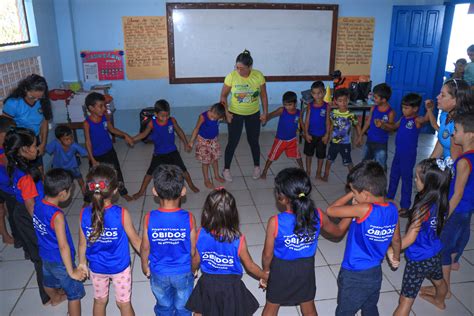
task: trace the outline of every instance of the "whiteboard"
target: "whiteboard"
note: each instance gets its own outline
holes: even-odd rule
[[[167,10],[168,18],[170,83],[215,82],[222,82],[225,76],[234,69],[236,56],[245,49],[250,51],[254,61],[253,67],[261,71],[268,81],[330,80],[330,74],[334,69],[335,41],[337,14],[337,5],[255,4],[218,4],[214,3],[202,4],[185,4],[169,3]]]

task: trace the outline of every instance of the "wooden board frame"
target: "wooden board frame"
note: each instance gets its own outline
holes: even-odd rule
[[[335,64],[338,12],[338,5],[318,4],[300,4],[278,3],[167,3],[166,6],[168,33],[168,44],[169,82],[173,84],[198,83],[210,83],[223,82],[225,77],[200,77],[176,78],[175,67],[175,48],[174,43],[173,10],[178,9],[251,9],[299,10],[315,10],[332,11],[332,27],[329,70],[329,75],[301,76],[265,76],[266,81],[304,81],[327,80],[332,80],[331,74],[334,70]]]

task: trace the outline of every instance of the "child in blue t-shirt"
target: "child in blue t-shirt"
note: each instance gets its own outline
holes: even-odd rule
[[[216,103],[208,110],[200,114],[198,121],[189,141],[188,145],[188,149],[192,148],[196,139],[197,141],[195,158],[202,163],[202,168],[205,186],[210,189],[214,188],[214,184],[209,178],[209,165],[211,165],[214,173],[214,179],[222,184],[226,180],[219,175],[218,160],[221,155],[221,148],[218,140],[219,128],[219,122],[225,118],[225,107],[220,103]]]
[[[160,164],[153,174],[154,180],[153,194],[160,199],[160,207],[147,213],[144,218],[143,227],[142,245],[140,254],[143,273],[150,279],[151,288],[156,300],[154,311],[156,315],[191,315],[191,312],[186,310],[185,305],[193,288],[194,280],[193,274],[197,267],[192,267],[192,259],[195,253],[196,241],[196,222],[192,213],[180,207],[181,199],[186,193],[183,171],[176,165]]]
[[[53,155],[52,168],[62,168],[71,172],[73,178],[77,180],[83,194],[85,194],[86,190],[84,182],[78,164],[77,155],[82,156],[87,156],[88,154],[86,149],[74,142],[73,132],[68,126],[61,125],[55,128],[55,133],[56,139],[49,143],[46,147],[46,152],[51,155]]]
[[[418,112],[421,105],[422,99],[421,95],[414,93],[409,93],[402,98],[402,111],[403,115],[399,121],[395,123],[390,123],[379,120],[375,120],[375,126],[387,131],[397,131],[395,142],[395,153],[390,171],[390,179],[387,197],[389,199],[394,199],[397,191],[399,181],[401,176],[402,182],[400,206],[401,206],[400,213],[402,215],[406,213],[411,204],[411,200],[413,179],[413,172],[416,162],[418,139],[421,127],[425,122],[430,121],[428,117],[419,117]]]
[[[274,142],[269,154],[263,171],[260,178],[265,179],[272,162],[277,160],[284,151],[288,158],[296,159],[297,162],[300,168],[303,169],[303,165],[300,153],[298,148],[297,133],[298,127],[302,125],[302,120],[300,112],[296,107],[297,101],[297,95],[292,91],[288,91],[284,93],[282,100],[283,106],[267,115],[267,122],[273,118],[279,117],[279,120],[276,135]]]
[[[399,266],[401,241],[397,207],[393,203],[385,201],[387,182],[385,172],[382,166],[374,161],[364,161],[355,166],[348,175],[347,182],[351,191],[333,203],[327,210],[327,214],[332,217],[353,218],[347,237],[346,247],[342,264],[338,278],[338,293],[336,315],[354,315],[361,309],[363,315],[378,315],[377,305],[382,281],[382,273],[381,264],[390,244],[394,250],[391,259],[391,265],[395,268]],[[353,205],[345,205],[351,201]]]
[[[393,124],[395,117],[395,113],[391,108],[388,102],[392,93],[390,86],[385,83],[381,84],[377,85],[373,88],[375,106],[372,108],[368,117],[369,124],[364,124],[362,131],[357,140],[356,144],[361,145],[363,136],[367,131],[367,140],[363,150],[363,161],[368,160],[375,160],[387,171],[387,145],[389,136],[389,132],[380,127],[380,121],[386,123]]]
[[[323,81],[316,81],[311,86],[311,94],[314,100],[307,107],[307,111],[304,126],[304,136],[305,140],[304,149],[304,153],[306,156],[306,172],[311,175],[312,158],[314,154],[318,160],[317,164],[316,179],[322,180],[323,163],[326,156],[326,147],[329,137],[328,133],[329,119],[329,115],[330,109],[328,103],[324,102],[325,88]]]
[[[175,132],[181,140],[186,145],[186,150],[191,151],[186,136],[174,117],[170,117],[170,105],[166,100],[160,99],[154,105],[155,111],[155,115],[149,123],[145,130],[133,137],[133,141],[137,142],[145,138],[151,133],[151,137],[154,144],[154,153],[149,167],[143,180],[139,191],[133,195],[134,200],[144,195],[149,184],[153,177],[153,173],[157,167],[163,164],[167,164],[176,165],[182,169],[184,178],[192,191],[196,193],[200,190],[195,186],[176,146],[175,141]]]
[[[109,133],[113,134],[120,137],[123,137],[129,146],[133,146],[133,141],[128,134],[116,128],[113,124],[107,112],[106,104],[104,95],[96,92],[89,93],[85,100],[85,104],[91,115],[85,120],[83,125],[87,151],[89,158],[90,166],[94,166],[100,163],[106,163],[112,165],[117,172],[119,184],[119,193],[126,201],[130,201],[134,199],[128,195],[128,192],[124,185],[124,181],[117,154],[113,146],[113,143]]]
[[[112,203],[113,196],[117,194],[119,185],[116,171],[111,166],[98,164],[92,168],[86,178],[86,187],[92,199],[92,205],[83,209],[80,214],[79,245],[79,268],[88,271],[94,290],[93,314],[105,315],[106,308],[109,298],[109,285],[111,279],[114,286],[116,303],[122,315],[134,315],[131,299],[132,276],[131,271],[129,241],[137,253],[139,252],[141,240],[135,229],[130,215],[127,209]]]
[[[235,199],[225,188],[220,187],[209,193],[204,204],[201,219],[201,227],[197,234],[196,252],[193,258],[193,264],[194,268],[201,266],[202,275],[199,279],[186,304],[186,308],[198,315],[231,315],[240,316],[253,315],[259,307],[258,302],[242,281],[243,267],[254,277],[261,280],[263,288],[267,275],[262,270],[252,259],[248,250],[247,242],[239,227],[239,217]]]
[[[75,316],[81,316],[81,300],[85,295],[85,291],[82,282],[87,276],[87,271],[84,269],[78,269],[75,265],[75,250],[73,240],[63,210],[57,205],[68,200],[70,196],[73,179],[70,173],[64,169],[51,169],[46,173],[44,181],[45,198],[34,205],[33,223],[38,241],[39,253],[43,262],[43,282],[45,290],[50,297],[61,296],[63,291],[66,295],[68,300],[68,315]]]
[[[317,315],[314,300],[316,292],[314,261],[321,229],[333,236],[340,237],[345,233],[350,223],[350,218],[341,220],[338,225],[330,221],[326,214],[316,207],[311,197],[312,185],[309,177],[302,169],[294,168],[286,168],[278,173],[275,179],[275,191],[278,204],[282,205],[285,210],[279,214],[271,217],[268,222],[264,249],[262,256],[263,268],[269,275],[266,297],[266,303],[262,315],[277,315],[280,305],[299,305],[303,315]]]
[[[410,211],[409,220],[409,225],[401,243],[401,249],[405,249],[405,253],[407,261],[404,272],[399,303],[393,315],[409,315],[417,295],[425,278],[429,278],[436,288],[436,295],[431,296],[423,294],[419,295],[443,310],[445,306],[444,302],[447,292],[447,286],[443,278],[440,253],[442,246],[439,236],[448,210],[448,196],[451,174],[449,169],[438,165],[440,159],[426,159],[417,164],[415,175],[415,183],[418,193],[415,198],[414,204]],[[390,246],[387,257],[392,258],[393,250]]]

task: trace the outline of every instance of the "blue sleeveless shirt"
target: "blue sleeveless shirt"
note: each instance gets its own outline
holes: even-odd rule
[[[417,147],[420,130],[416,125],[416,117],[408,118],[403,116],[400,120],[400,126],[397,132],[395,142],[396,146],[396,150],[404,153],[411,154],[416,154]]]
[[[416,239],[413,244],[408,247],[405,251],[406,256],[409,260],[416,261],[420,261],[428,259],[434,256],[440,252],[442,247],[441,242],[436,232],[437,228],[437,217],[438,211],[436,205],[432,205],[430,209],[426,214],[425,218],[422,219],[422,223]]]
[[[288,212],[283,212],[275,216],[275,227],[274,256],[283,260],[293,260],[302,258],[313,257],[317,250],[318,239],[322,225],[322,217],[321,210],[317,209],[318,222],[316,226],[316,230],[312,235],[306,236],[299,236],[294,233],[294,229],[296,222],[296,214]]]
[[[93,156],[99,156],[103,155],[112,150],[113,144],[109,132],[107,128],[107,120],[104,114],[99,122],[94,122],[89,116],[86,120],[89,125],[90,140],[91,142]]]
[[[147,222],[147,232],[150,245],[149,265],[151,272],[162,275],[176,275],[191,272],[191,231],[194,227],[193,218],[190,212],[182,209],[160,209],[150,211],[148,215],[145,219]]]
[[[175,134],[173,122],[170,117],[164,125],[160,125],[155,117],[153,117],[152,122],[152,138],[154,145],[154,155],[167,154],[177,150],[175,143]]]
[[[294,113],[289,113],[284,106],[283,111],[280,116],[277,129],[276,138],[282,140],[291,140],[296,138],[296,134],[298,127],[299,120],[300,114],[300,110],[297,109]]]
[[[323,105],[317,108],[312,101],[307,108],[310,108],[309,126],[308,129],[310,135],[320,137],[324,136],[326,132],[327,127],[326,126],[326,117],[328,109],[328,104],[325,102],[323,102]]]
[[[0,164],[0,190],[8,194],[14,195],[12,194],[14,194],[13,188],[10,183],[10,178],[7,173],[6,166],[2,164]],[[4,149],[0,147],[0,157],[4,157],[5,156]]]
[[[371,116],[370,126],[368,130],[367,139],[368,142],[384,144],[388,143],[389,132],[377,127],[374,121],[375,119],[379,119],[385,122],[389,122],[389,115],[392,110],[390,107],[387,111],[383,112],[379,111],[377,106],[375,106]]]
[[[380,265],[385,255],[390,244],[395,231],[398,220],[398,211],[396,206],[392,202],[385,204],[372,204],[370,209],[362,219],[353,219],[348,233],[342,268],[353,271],[366,270]]]
[[[62,261],[57,238],[54,226],[54,219],[59,214],[64,214],[62,210],[57,206],[50,203],[44,200],[35,203],[33,219],[33,223],[37,238],[38,238],[38,245],[40,257],[45,261],[50,262],[57,262],[62,263]],[[75,259],[75,252],[74,243],[65,217],[64,216],[65,224],[65,228],[67,240],[70,248],[72,262],[74,263]]]
[[[26,173],[17,168],[16,167],[13,173],[13,190],[16,200],[23,205],[24,201],[21,190],[18,186],[18,182],[24,177],[28,176]],[[38,195],[34,198],[35,203],[37,203],[41,201],[44,197],[44,189],[42,181],[41,180],[35,183],[36,190]]]
[[[214,139],[218,136],[219,130],[219,121],[217,120],[213,120],[209,119],[208,115],[208,111],[204,111],[206,112],[201,113],[201,115],[203,119],[204,120],[199,129],[198,133],[202,138],[207,139]]]
[[[81,228],[87,241],[86,257],[89,263],[90,270],[95,273],[106,274],[116,274],[125,270],[130,264],[130,258],[129,241],[123,226],[123,208],[117,205],[111,205],[104,209],[104,229],[99,238],[92,243],[89,241],[89,237],[93,230],[92,223],[92,209],[90,206],[83,209],[81,216]]]
[[[465,159],[469,165],[469,174],[468,179],[464,188],[464,192],[462,197],[460,201],[454,211],[460,213],[468,213],[474,211],[474,175],[473,171],[474,159],[474,149],[473,151],[463,152],[456,160],[453,166],[453,170],[454,176],[450,183],[450,187],[449,200],[453,196],[454,192],[457,175],[457,169],[456,171],[457,164],[461,159]]]
[[[231,274],[242,275],[243,271],[242,265],[239,257],[243,239],[245,238],[244,235],[237,239],[231,242],[224,242],[218,241],[205,229],[200,228],[197,242],[197,247],[201,260],[201,268],[202,272],[212,274]]]
[[[443,148],[443,158],[445,159],[449,157],[451,157],[451,137],[454,131],[454,120],[450,118],[448,121],[448,117],[449,113],[447,112],[442,111],[440,115],[439,121],[439,129],[437,137],[439,141]]]

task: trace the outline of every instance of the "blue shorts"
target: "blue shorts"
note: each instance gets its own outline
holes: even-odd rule
[[[43,284],[45,287],[57,289],[63,289],[67,296],[68,301],[70,301],[82,299],[85,295],[85,290],[82,282],[73,279],[69,276],[63,263],[43,261]]]

